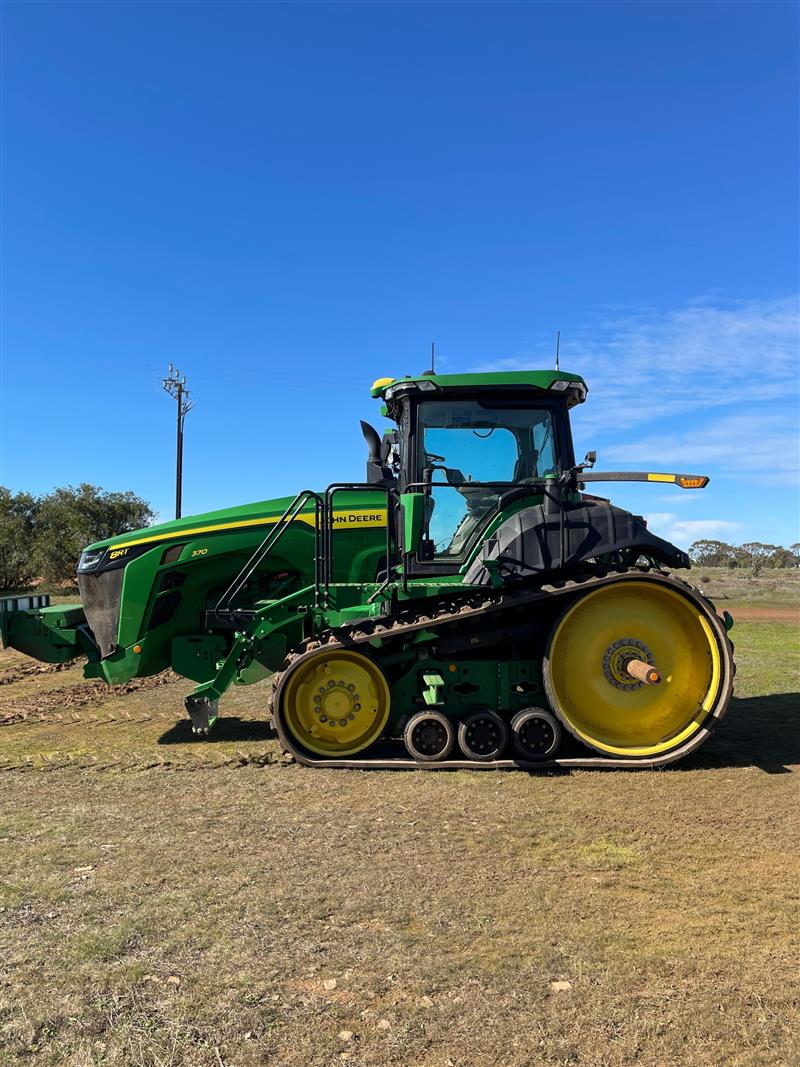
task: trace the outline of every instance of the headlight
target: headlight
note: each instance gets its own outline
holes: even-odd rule
[[[93,570],[98,564],[105,553],[105,549],[99,549],[97,550],[85,551],[81,554],[77,569],[79,573]]]
[[[587,388],[583,383],[575,381],[558,379],[552,382],[549,388],[552,390],[562,392],[569,392],[575,396],[577,402],[584,402],[587,395]]]

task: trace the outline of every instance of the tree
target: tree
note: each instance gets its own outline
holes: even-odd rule
[[[767,564],[772,556],[777,550],[778,546],[756,542],[749,542],[741,545],[739,550],[744,558],[744,562],[749,565],[754,576],[758,576],[763,567]]]
[[[703,539],[693,543],[688,550],[690,558],[697,566],[717,566],[722,567],[731,566],[736,558],[736,550],[733,546],[717,540]]]
[[[18,591],[28,586],[35,576],[35,567],[32,552],[38,501],[31,494],[22,492],[13,494],[6,487],[0,486],[0,589],[6,591]]]
[[[59,488],[40,500],[36,517],[33,556],[36,573],[48,582],[57,582],[74,579],[77,564],[82,549],[88,544],[149,525],[155,517],[149,504],[131,492],[107,492],[96,486],[84,483],[76,487]]]
[[[781,569],[790,569],[797,565],[794,553],[789,549],[778,546],[769,558],[768,565],[770,568]]]

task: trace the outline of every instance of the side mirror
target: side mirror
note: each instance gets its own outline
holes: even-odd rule
[[[584,462],[586,467],[593,468],[595,464],[597,459],[597,455],[596,451],[588,451],[585,456]]]

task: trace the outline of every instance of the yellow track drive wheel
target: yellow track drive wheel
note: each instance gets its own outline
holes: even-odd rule
[[[727,654],[699,603],[661,582],[626,579],[602,587],[581,597],[565,611],[552,632],[544,662],[544,682],[550,703],[566,727],[583,742],[603,754],[632,759],[659,756],[683,745],[701,728],[722,695],[723,656]],[[647,684],[629,675],[624,666],[634,658],[655,666],[662,676],[659,684]]]
[[[387,722],[390,709],[390,695],[388,685],[380,668],[366,656],[354,651],[339,650],[313,656],[297,667],[289,679],[283,697],[283,715],[286,726],[294,739],[308,751],[326,757],[351,756],[369,747],[381,734]]]

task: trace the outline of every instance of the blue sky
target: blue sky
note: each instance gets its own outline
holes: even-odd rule
[[[585,374],[590,399],[573,417],[577,448],[597,448],[601,466],[701,470],[713,476],[704,494],[648,486],[614,490],[615,500],[649,515],[652,528],[684,545],[700,536],[788,543],[798,540],[798,14],[791,3],[350,4],[6,3],[3,7],[2,383],[0,483],[39,492],[80,480],[138,492],[169,518],[173,499],[173,409],[157,385],[170,359],[188,374],[197,406],[187,419],[185,514],[362,476],[364,452],[357,419],[380,421],[367,389],[375,377],[424,370],[434,337],[442,371],[551,365],[555,330],[562,330],[562,367]]]

